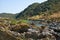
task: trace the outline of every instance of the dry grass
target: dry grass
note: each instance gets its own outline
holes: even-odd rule
[[[34,20],[43,19],[47,19],[56,18],[60,18],[60,12],[56,12],[58,13],[54,13],[51,15],[46,15],[48,14],[44,15],[38,15],[28,18]]]

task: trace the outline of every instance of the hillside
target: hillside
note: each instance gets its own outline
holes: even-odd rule
[[[60,11],[60,0],[48,0],[42,3],[34,3],[30,5],[24,10],[17,15],[16,18],[21,19],[19,18],[26,19],[33,16],[45,14],[51,15],[52,13],[56,13]]]
[[[7,18],[15,18],[16,14],[6,13],[0,13],[0,17]]]

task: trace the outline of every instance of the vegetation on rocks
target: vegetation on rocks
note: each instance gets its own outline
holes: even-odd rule
[[[59,33],[60,33],[60,31],[59,31],[60,29],[58,29],[58,26],[56,30],[55,27],[41,26],[40,27],[37,27],[37,26],[27,23],[27,20],[23,20],[21,21],[19,20],[19,21],[16,20],[12,22],[12,19],[0,18],[0,40],[32,40],[33,39],[33,40],[38,40],[39,39],[39,40],[59,40],[60,39]],[[16,24],[12,24],[13,22],[15,22]],[[47,25],[45,24],[45,25]],[[23,22],[22,22],[23,21]],[[48,22],[47,22],[48,23]],[[49,25],[49,24],[48,25]]]

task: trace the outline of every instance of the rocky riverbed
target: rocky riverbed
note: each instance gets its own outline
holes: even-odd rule
[[[6,22],[7,22],[7,21],[6,22],[3,22],[4,24],[3,25],[2,24],[0,24],[0,40],[60,40],[60,23],[59,22],[48,22],[47,23],[43,21],[43,22],[41,22],[41,23],[39,22],[40,24],[43,24],[43,25],[41,25],[40,27],[38,27],[33,23],[32,24],[27,24],[27,23],[19,23],[19,24],[16,24],[15,25],[14,24],[13,25],[8,22],[9,24],[7,25],[7,23]],[[6,23],[6,24],[5,23]]]

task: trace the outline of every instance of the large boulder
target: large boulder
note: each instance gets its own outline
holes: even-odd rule
[[[10,31],[7,30],[2,27],[0,27],[0,40],[18,40],[19,39],[20,40],[20,38],[18,38],[15,36],[14,35],[16,34],[14,34]]]
[[[0,30],[0,40],[17,40],[15,37],[10,35],[6,32],[4,32]]]

